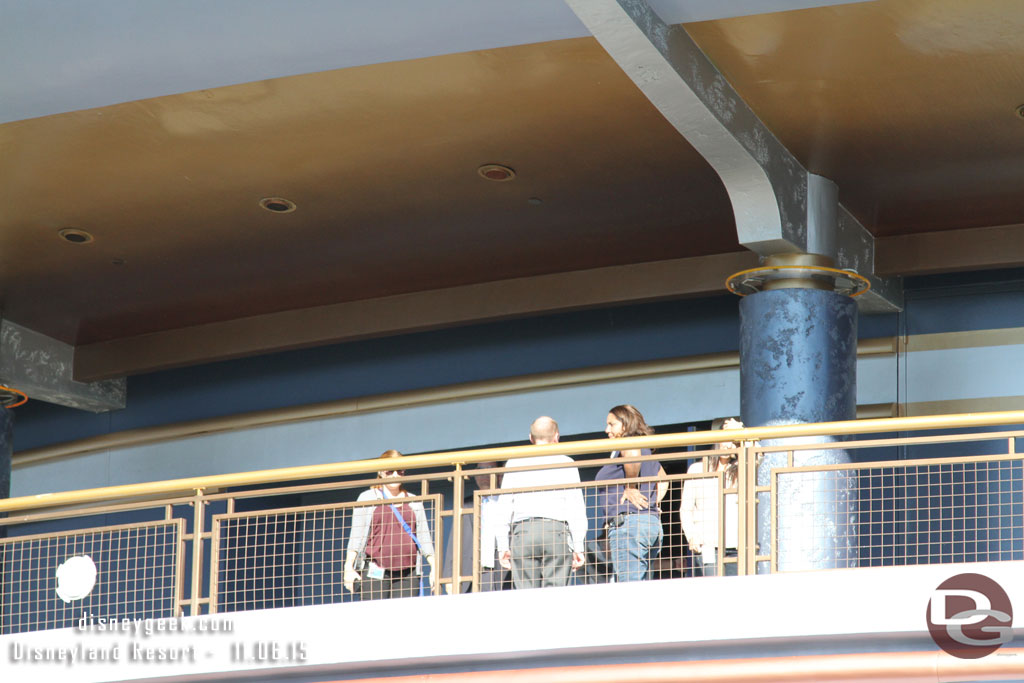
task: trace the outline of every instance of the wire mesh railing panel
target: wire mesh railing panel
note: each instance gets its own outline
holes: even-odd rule
[[[430,592],[431,564],[434,558],[433,539],[441,506],[440,496],[423,496],[398,499],[214,516],[213,609],[221,613],[417,595]],[[347,585],[346,563],[352,552],[351,568],[359,577]]]
[[[171,617],[177,615],[179,575],[178,550],[182,527],[180,520],[10,538],[0,541],[0,633],[9,634],[74,626],[83,618],[113,620]]]
[[[1024,559],[1024,459],[1004,456],[985,459],[935,461],[919,464],[911,461],[838,469],[797,468],[777,470],[772,512],[777,530],[773,545],[777,570],[894,566],[1017,560]]]

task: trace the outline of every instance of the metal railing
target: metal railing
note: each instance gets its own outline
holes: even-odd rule
[[[1024,430],[978,431],[980,427],[1024,425],[1024,411],[969,415],[898,418],[522,446],[402,457],[405,476],[391,479],[413,490],[401,503],[421,505],[424,515],[413,533],[433,547],[433,573],[421,559],[414,567],[376,567],[390,576],[403,576],[422,593],[448,594],[509,586],[496,551],[488,507],[499,502],[513,537],[524,520],[517,519],[513,496],[525,494],[524,511],[549,504],[538,496],[558,494],[586,518],[582,538],[571,514],[549,534],[565,534],[563,542],[541,537],[539,545],[571,544],[586,562],[546,585],[694,576],[705,562],[720,574],[1024,559],[1024,457],[1016,448]],[[0,634],[65,627],[86,615],[104,618],[160,617],[343,602],[359,598],[344,586],[354,518],[390,521],[392,500],[357,500],[355,495],[382,483],[376,474],[395,467],[395,461],[376,459],[55,493],[0,501],[7,538],[0,539]],[[661,539],[638,554],[618,525],[635,524],[626,516],[605,514],[626,487],[657,496],[666,489],[657,511],[640,521]],[[517,469],[538,474],[574,470],[578,475],[552,483],[500,488],[507,467],[485,465],[525,456],[575,455],[577,461]],[[625,462],[607,457],[609,450],[658,449],[634,463],[659,462],[665,473],[608,480],[596,476],[600,468]],[[680,526],[680,506],[685,499],[703,511],[707,551],[692,553]],[[723,455],[736,455],[736,471],[686,472],[697,459],[710,464]],[[96,577],[83,595],[73,594],[89,562]],[[512,544],[520,582],[528,549]],[[358,568],[366,581],[372,558],[361,554]],[[888,437],[884,435],[942,429],[942,434]],[[631,552],[639,575],[622,570]],[[718,446],[726,439],[740,444],[733,449]],[[839,453],[850,455],[850,462],[834,462]]]
[[[1024,559],[1024,455],[1017,451],[1017,440],[1024,436],[1024,431],[1002,431],[984,434],[952,434],[845,442],[830,444],[805,444],[758,449],[758,457],[783,456],[786,461],[761,474],[768,482],[755,488],[770,517],[770,556],[757,555],[753,561],[770,563],[770,571],[1014,560]],[[798,464],[804,454],[840,449],[853,455],[851,464]],[[903,460],[870,462],[872,451],[890,451],[897,448],[910,449],[912,457]],[[799,507],[794,510],[794,493],[803,490]],[[940,455],[943,449],[959,451],[956,455]],[[834,533],[823,535],[830,526]]]

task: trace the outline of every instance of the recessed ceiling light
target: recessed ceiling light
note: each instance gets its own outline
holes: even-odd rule
[[[534,206],[538,206],[542,204],[543,200],[538,197],[531,197],[526,200],[528,204]]]
[[[1016,114],[1017,113],[1019,117],[1024,118],[1024,105],[1020,105],[1016,110]]]
[[[260,200],[260,206],[266,210],[275,213],[289,213],[296,210],[296,204],[288,199],[277,197],[268,197]]]
[[[94,239],[92,235],[86,231],[74,228],[66,228],[60,230],[58,233],[61,238],[68,242],[75,244],[82,244],[92,242]]]
[[[498,182],[510,181],[515,178],[515,173],[513,169],[504,165],[494,164],[486,164],[478,168],[478,174],[485,179]]]

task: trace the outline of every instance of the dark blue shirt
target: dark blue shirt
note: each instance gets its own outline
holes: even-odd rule
[[[648,482],[636,486],[649,502],[648,510],[639,510],[629,501],[621,502],[625,488],[625,484],[610,484],[599,488],[598,499],[601,512],[603,516],[597,520],[600,525],[621,513],[637,513],[660,514],[657,504],[657,482]],[[623,465],[619,463],[613,463],[602,467],[595,477],[595,481],[612,481],[626,478]],[[638,477],[650,477],[657,476],[662,469],[659,461],[653,460],[641,463]],[[650,449],[643,449],[640,454],[645,457],[651,454]],[[616,459],[623,459],[620,454]]]

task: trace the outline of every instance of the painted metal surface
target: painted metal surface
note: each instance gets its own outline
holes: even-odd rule
[[[785,289],[760,292],[746,297],[740,301],[740,338],[741,410],[744,422],[748,426],[776,425],[853,419],[855,415],[857,310],[853,300],[836,293],[809,289]]]
[[[741,244],[761,254],[806,250],[806,172],[756,116],[681,26],[667,26],[644,0],[566,0],[605,49],[659,111],[715,169],[728,191]]]
[[[874,238],[838,205],[838,188],[830,179],[808,172],[748,105],[681,25],[666,25],[645,0],[566,0],[610,55],[665,118],[709,162],[723,182],[732,205],[739,243],[763,256],[792,252],[810,252],[834,257],[841,268],[851,267],[874,282]],[[861,306],[872,312],[898,310],[903,303],[900,281],[890,278],[865,296]],[[841,232],[838,216],[845,213]]]
[[[877,274],[876,269],[876,241],[846,207],[838,205],[838,217],[835,228],[835,260],[842,268],[854,271],[869,279],[872,290],[857,298],[859,311],[866,314],[901,311],[905,305],[902,277],[895,273]]]
[[[748,427],[854,420],[856,416],[856,352],[857,308],[853,300],[833,292],[810,289],[785,289],[760,292],[743,298],[740,305],[741,416]],[[778,495],[778,568],[783,571],[856,566],[853,554],[856,535],[855,478],[844,472],[824,472],[780,484]],[[847,452],[836,449],[797,451],[794,465],[840,464],[850,462]],[[768,494],[759,494],[757,534],[761,554],[767,554],[771,543],[771,508]],[[788,453],[768,453],[758,467],[757,482],[760,487],[770,485],[770,469],[788,464]],[[764,446],[836,441],[834,436],[764,440]],[[770,571],[766,563],[759,563],[758,572]]]
[[[8,384],[24,392],[32,399],[95,412],[101,412],[124,408],[126,399],[126,382],[124,378],[103,380],[87,383],[73,380],[74,347],[7,320],[0,322],[0,383]]]

